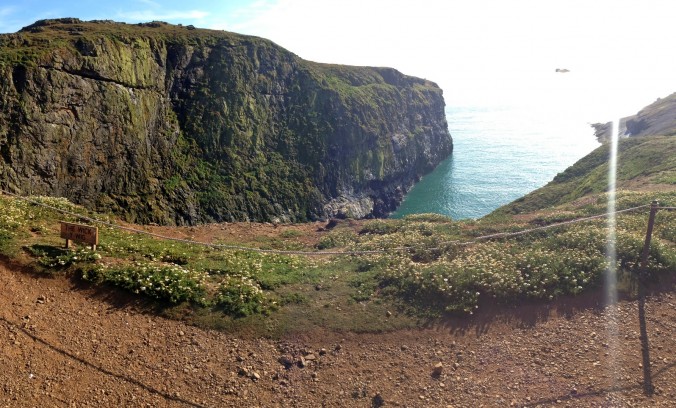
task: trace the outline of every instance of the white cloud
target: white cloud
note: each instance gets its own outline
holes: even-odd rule
[[[20,28],[19,24],[14,16],[18,9],[12,6],[6,6],[4,7],[0,7],[0,33],[14,32]]]
[[[196,20],[201,20],[209,16],[209,12],[199,10],[177,11],[164,11],[160,12],[151,10],[142,10],[144,11],[120,12],[118,13],[118,17],[124,20],[143,21],[169,21],[188,22]]]
[[[0,17],[4,17],[8,16],[12,14],[16,11],[16,7],[9,6],[7,7],[0,7]]]
[[[158,8],[162,6],[157,2],[150,0],[136,0],[140,3],[141,3],[145,4],[149,6]]]
[[[660,0],[569,0],[565,1],[501,0],[419,0],[415,2],[399,0],[327,0],[260,0],[225,16],[212,15],[208,20],[210,27],[268,38],[304,58],[317,61],[358,65],[392,66],[405,73],[433,80],[441,85],[448,100],[474,100],[478,101],[520,98],[524,102],[531,103],[547,92],[573,93],[598,105],[615,105],[635,97],[660,96],[671,86],[668,73],[676,72],[676,54],[671,54],[672,2]],[[565,86],[552,79],[555,68],[569,68],[572,74]]]

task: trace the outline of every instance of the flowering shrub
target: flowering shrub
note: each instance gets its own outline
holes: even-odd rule
[[[506,300],[519,296],[525,296],[535,298],[548,298],[569,293],[574,294],[598,280],[606,266],[606,261],[603,254],[593,249],[584,252],[573,249],[564,248],[554,251],[541,247],[525,247],[493,242],[473,246],[459,256],[427,264],[423,264],[397,259],[383,273],[382,278],[386,284],[395,284],[406,297],[421,299],[425,303],[443,306],[443,310],[470,312],[477,307],[480,295]]]
[[[67,199],[63,197],[37,196],[33,196],[29,198],[35,202],[57,208],[58,209],[79,214],[85,214],[88,212],[83,207],[72,203]],[[36,206],[35,204],[27,203],[20,201],[32,207],[31,213],[35,213],[40,211],[51,212],[54,211],[44,207]]]
[[[401,222],[397,222],[380,220],[373,220],[365,224],[361,230],[359,234],[377,234],[381,235],[386,234],[391,234],[397,232],[401,228],[403,224]]]
[[[56,256],[51,256],[46,253],[33,252],[37,255],[39,255],[38,262],[42,266],[54,268],[64,268],[79,262],[94,262],[101,259],[101,255],[98,253],[86,247],[82,247],[75,250],[68,250]]]
[[[672,224],[667,227],[660,230],[659,232],[659,236],[664,239],[669,241],[676,242],[676,222],[675,220]]]
[[[420,222],[441,223],[448,223],[452,222],[452,218],[448,216],[434,213],[422,213],[418,214],[411,214],[404,216],[404,221],[415,222]]]
[[[355,233],[351,231],[347,230],[335,230],[322,237],[317,244],[317,248],[321,250],[326,249],[339,247],[343,247],[353,243],[357,241],[357,237]]]
[[[82,278],[89,281],[110,283],[136,293],[142,293],[148,296],[169,301],[173,303],[179,303],[183,301],[193,301],[199,303],[204,303],[204,286],[206,274],[193,271],[174,264],[148,263],[136,262],[130,265],[98,265],[94,268],[87,269],[82,272]]]
[[[19,202],[7,200],[3,200],[2,212],[0,210],[0,229],[10,232],[14,232],[18,229],[26,225],[28,216],[27,215],[26,206]]]
[[[2,207],[2,211],[0,211],[0,251],[3,253],[8,253],[13,250],[14,242],[19,232],[27,223],[27,213],[25,209],[26,205],[24,203],[4,197],[1,198],[0,203]]]
[[[213,303],[227,314],[237,317],[244,317],[249,315],[261,313],[266,311],[268,303],[266,298],[260,286],[252,279],[246,276],[226,276],[221,282],[219,286]]]
[[[253,314],[264,313],[270,310],[274,303],[269,301],[263,289],[273,289],[286,282],[285,277],[299,268],[301,261],[297,256],[274,254],[262,254],[249,251],[228,251],[219,256],[218,269],[210,269],[209,274],[220,278],[212,304],[226,314],[238,317],[245,317]]]
[[[228,275],[251,276],[257,276],[263,269],[263,262],[265,255],[248,251],[227,251],[222,253],[222,255],[218,256],[218,268],[209,270],[209,275]]]
[[[168,263],[171,263],[179,265],[187,265],[190,261],[189,257],[186,252],[180,253],[173,251],[168,251],[161,255],[161,261]]]
[[[391,289],[408,300],[433,309],[454,312],[470,312],[478,307],[480,297],[493,298],[504,301],[520,297],[548,299],[565,294],[576,294],[598,283],[609,266],[606,254],[608,235],[604,220],[591,223],[577,224],[542,232],[490,242],[475,243],[469,246],[457,245],[448,247],[438,246],[439,253],[437,257],[421,258],[416,249],[419,243],[431,253],[433,247],[430,241],[425,242],[425,236],[410,233],[416,229],[411,228],[396,234],[374,236],[362,245],[368,248],[378,247],[395,248],[400,241],[412,243],[407,253],[398,252],[389,257],[389,262],[380,272],[381,285]],[[615,241],[618,265],[627,270],[635,268],[638,264],[643,245],[646,223],[645,213],[635,216],[629,215],[619,221]],[[654,236],[649,259],[649,271],[657,272],[676,268],[676,255],[672,244],[666,244]]]
[[[657,226],[657,235],[661,238],[672,242],[676,242],[676,211],[670,211],[668,212],[662,211],[657,214],[656,222]]]

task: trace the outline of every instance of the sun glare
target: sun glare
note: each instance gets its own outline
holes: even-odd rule
[[[607,207],[607,228],[608,232],[606,249],[607,265],[605,277],[605,301],[607,313],[606,331],[609,344],[609,354],[608,377],[612,384],[617,383],[616,372],[616,365],[618,352],[617,291],[617,267],[616,244],[616,219],[615,215],[616,207],[616,189],[617,149],[619,134],[619,119],[613,121],[612,128],[611,139],[609,147],[608,185],[607,196],[608,200]]]

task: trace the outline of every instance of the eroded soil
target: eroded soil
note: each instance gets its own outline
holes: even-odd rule
[[[66,278],[38,276],[6,264],[0,267],[0,407],[221,407],[234,406],[265,407],[362,407],[395,406],[420,407],[502,407],[506,406],[617,407],[674,406],[676,394],[676,297],[672,284],[646,296],[643,321],[648,334],[648,359],[643,357],[638,300],[620,300],[615,307],[605,307],[596,293],[546,306],[523,306],[507,310],[496,308],[465,318],[436,323],[424,329],[376,334],[338,333],[310,327],[304,334],[277,340],[241,337],[236,334],[208,331],[153,315],[147,306],[122,293],[83,286]],[[655,391],[650,393],[644,379],[648,378]]]

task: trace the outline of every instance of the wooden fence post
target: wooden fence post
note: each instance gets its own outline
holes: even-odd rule
[[[651,237],[652,235],[656,213],[658,209],[658,203],[656,200],[651,203],[650,212],[646,237],[641,257],[639,272],[639,278],[645,278],[647,274],[647,266],[650,248]]]

